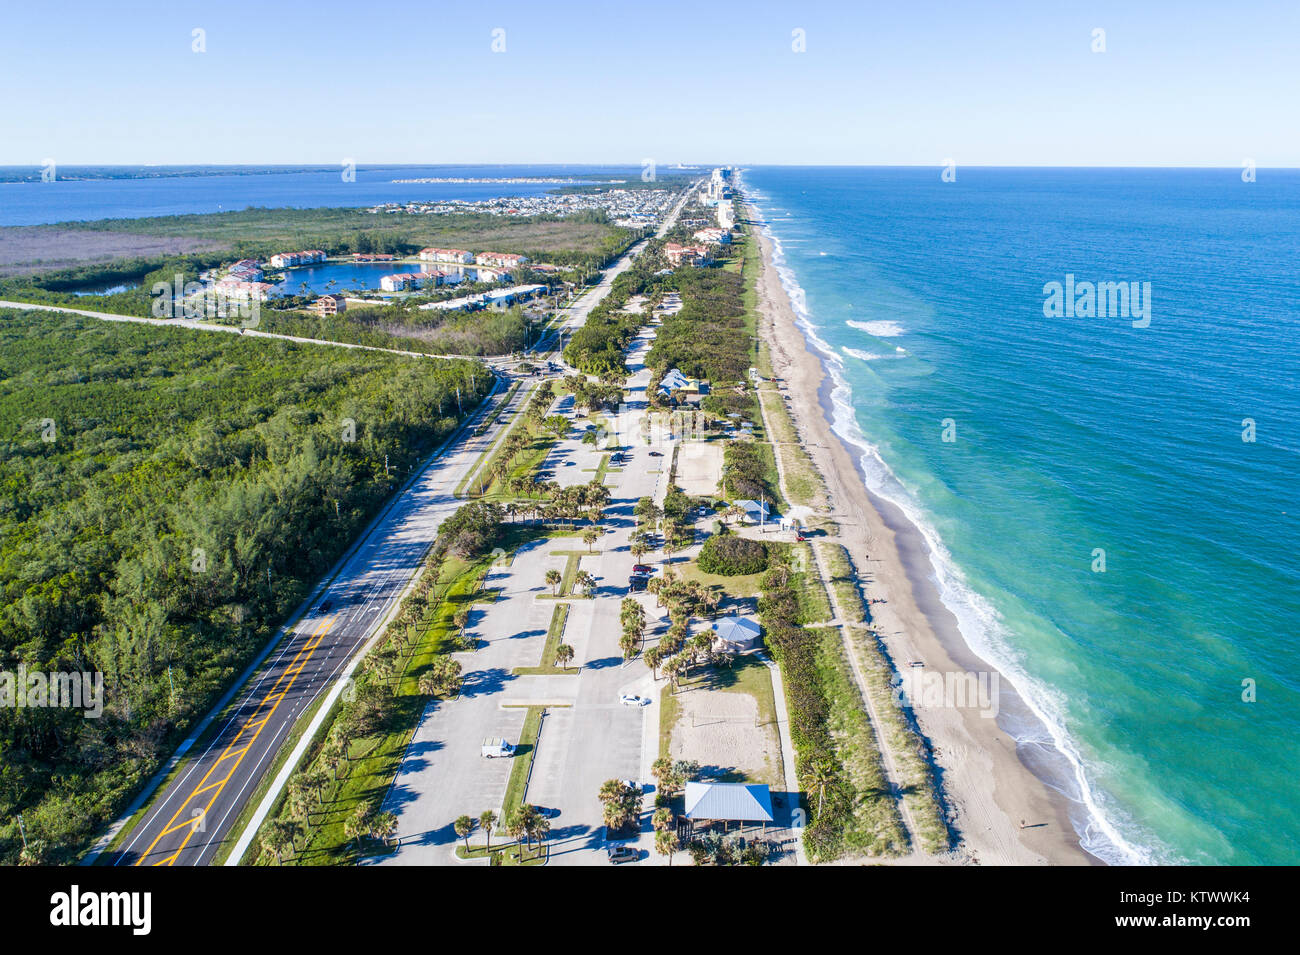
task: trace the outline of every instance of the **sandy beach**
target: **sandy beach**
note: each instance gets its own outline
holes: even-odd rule
[[[760,334],[769,345],[774,373],[791,400],[789,404],[799,434],[826,482],[834,521],[859,573],[873,622],[897,668],[923,662],[925,673],[990,672],[993,668],[975,656],[963,642],[956,620],[942,603],[932,577],[926,542],[898,507],[869,493],[860,471],[856,453],[834,433],[828,411],[831,380],[818,354],[811,350],[772,261],[772,242],[756,228],[764,259],[759,282]],[[950,858],[959,862],[1000,865],[1046,864],[1071,865],[1101,864],[1081,848],[1068,814],[1069,801],[1035,774],[1025,760],[1042,759],[1041,772],[1050,773],[1051,755],[1027,747],[1020,753],[1011,735],[973,708],[926,706],[915,711],[921,729],[933,745],[947,803],[961,842]],[[1007,681],[1001,681],[1000,708],[1016,720],[1029,718]],[[751,221],[761,221],[757,211],[747,206]],[[927,861],[915,854],[904,862]]]

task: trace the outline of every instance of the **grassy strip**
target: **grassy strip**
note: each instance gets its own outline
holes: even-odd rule
[[[876,736],[847,660],[840,628],[830,627],[812,631],[818,640],[816,662],[819,680],[829,706],[827,721],[836,755],[843,766],[854,796],[851,811],[843,818],[843,849],[877,855],[896,855],[906,851],[908,842],[897,803],[891,791]]]
[[[582,551],[552,551],[553,555],[566,555],[566,563],[560,586],[559,595],[563,597],[571,596],[576,576],[579,570],[581,558],[588,555]]]
[[[513,477],[534,470],[545,458],[555,440],[549,432],[541,431],[529,421],[527,410],[539,396],[535,392],[515,419],[480,456],[458,485],[455,493],[456,497],[482,496],[494,500],[512,497],[505,489]],[[520,454],[509,474],[505,474],[504,483],[495,481],[483,489],[483,495],[470,495],[470,488],[478,476],[491,474],[503,453],[507,437],[521,427],[534,437],[532,444]]]
[[[462,498],[466,496],[466,490],[474,477],[479,473],[481,469],[487,466],[489,458],[500,448],[507,435],[522,425],[522,416],[516,418],[509,428],[503,429],[491,443],[480,454],[473,464],[462,478],[453,493],[455,498]]]
[[[523,806],[527,795],[527,786],[540,732],[545,707],[529,705],[512,760],[512,768],[503,802],[499,825],[504,825],[514,812]]]
[[[833,591],[843,620],[850,624],[864,624],[866,620],[864,604],[850,556],[843,545],[832,542],[825,542],[818,545],[822,556],[826,562],[830,578],[830,586]]]
[[[559,603],[554,608],[543,651],[540,665],[532,667],[517,667],[512,670],[513,675],[561,675],[571,673],[573,669],[563,668],[556,664],[556,651],[561,643],[570,607],[569,603]]]
[[[833,615],[830,599],[820,575],[818,565],[813,556],[810,543],[796,543],[784,546],[790,547],[789,558],[796,569],[797,580],[794,585],[798,597],[799,609],[798,623],[806,625],[830,621]]]
[[[884,725],[881,730],[891,750],[900,775],[904,801],[915,824],[917,840],[928,853],[946,852],[951,846],[949,829],[945,821],[945,812],[933,766],[933,757],[927,740],[921,735],[893,692],[892,683],[894,672],[877,638],[867,628],[849,627],[848,634],[857,653],[875,710]]]
[[[493,410],[479,426],[474,431],[475,436],[481,436],[489,430],[509,404],[521,385],[521,381],[515,381]]]
[[[785,490],[794,504],[812,507],[824,507],[827,500],[827,492],[821,476],[801,443],[785,402],[778,391],[768,388],[759,388],[758,393],[765,420],[774,446],[781,459],[785,476]]]
[[[456,848],[456,857],[463,860],[481,859],[490,856],[490,866],[539,866],[547,863],[549,856],[549,843],[542,843],[530,849],[515,842],[493,844],[490,850],[484,846],[472,846],[467,849],[463,843]]]

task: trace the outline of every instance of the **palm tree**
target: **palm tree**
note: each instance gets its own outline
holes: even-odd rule
[[[653,679],[657,681],[658,677],[658,668],[663,661],[664,655],[660,646],[657,645],[646,650],[643,655],[643,659],[647,665],[651,666]]]
[[[387,844],[397,830],[397,818],[392,812],[384,812],[375,816],[371,825],[371,833]]]
[[[641,563],[643,556],[647,553],[648,549],[643,539],[637,538],[633,539],[629,549],[637,563]]]
[[[562,581],[563,577],[562,573],[558,569],[552,568],[546,571],[545,576],[545,580],[552,588],[553,592],[553,596],[558,596],[558,589],[559,585]]]
[[[360,849],[361,837],[369,831],[369,814],[370,810],[368,805],[362,805],[344,822],[344,832],[347,837],[356,840],[357,848]]]
[[[549,820],[540,814],[534,813],[531,819],[530,835],[537,840],[539,848],[544,841],[551,828]]]
[[[479,825],[485,834],[486,840],[486,848],[490,852],[491,845],[490,845],[492,830],[498,820],[497,814],[492,810],[486,810],[479,816]]]
[[[809,768],[808,780],[810,787],[818,793],[818,817],[820,818],[823,806],[826,789],[835,782],[836,778],[835,766],[829,758],[823,757],[813,761]]]
[[[274,854],[279,864],[283,864],[285,850],[293,844],[293,834],[289,827],[294,824],[281,820],[274,820],[269,825],[261,838],[263,849]]]
[[[455,613],[453,617],[453,623],[458,628],[459,634],[459,638],[463,643],[465,632],[469,618],[469,608],[461,607]]]
[[[658,830],[655,835],[655,846],[658,853],[667,857],[669,866],[671,867],[674,853],[680,849],[680,839],[674,829]]]
[[[574,648],[567,644],[562,643],[555,649],[555,660],[567,671],[568,665],[574,657],[575,653]]]
[[[589,553],[591,553],[594,543],[599,539],[600,535],[598,531],[593,527],[586,528],[581,537],[588,547]]]
[[[469,850],[468,836],[473,831],[474,821],[469,815],[461,815],[453,822],[453,828],[457,835],[464,839],[467,854]]]
[[[582,588],[589,596],[597,584],[597,579],[588,571],[582,570],[575,575],[574,582],[575,587]]]
[[[625,663],[631,660],[635,657],[638,647],[639,641],[638,634],[633,630],[629,628],[625,628],[619,642],[623,653],[623,658]]]

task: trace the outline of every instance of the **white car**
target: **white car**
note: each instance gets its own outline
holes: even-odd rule
[[[628,694],[621,694],[620,701],[623,705],[630,706],[645,706],[651,703],[650,699],[636,695]]]

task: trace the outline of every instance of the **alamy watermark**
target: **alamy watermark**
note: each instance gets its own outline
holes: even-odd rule
[[[262,287],[265,283],[230,281],[209,284],[196,281],[186,282],[184,275],[178,273],[171,282],[162,281],[154,283],[150,290],[153,300],[150,313],[154,318],[196,321],[207,319],[237,319],[243,328],[255,328],[259,325],[262,296],[267,294],[271,286]]]
[[[1076,281],[1074,273],[1066,274],[1064,282],[1050,281],[1043,285],[1043,313],[1046,318],[1105,317],[1130,319],[1133,328],[1144,328],[1150,326],[1152,310],[1152,286],[1150,282],[1126,281]]]
[[[20,709],[27,708],[66,708],[83,710],[85,718],[99,718],[103,711],[103,674],[99,672],[63,672],[29,671],[25,664],[19,664],[16,671],[0,670],[0,707]]]
[[[1000,704],[1000,674],[996,671],[971,672],[967,671],[945,672],[930,671],[918,666],[904,671],[894,689],[900,703],[910,704],[913,709],[939,708],[960,709],[975,709],[982,718],[993,718],[998,715]]]

